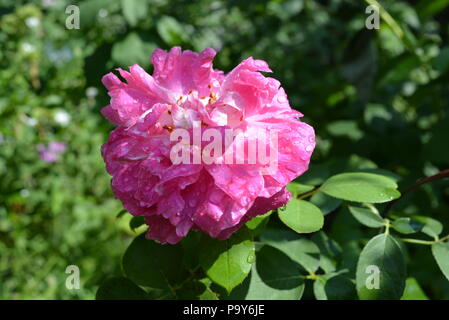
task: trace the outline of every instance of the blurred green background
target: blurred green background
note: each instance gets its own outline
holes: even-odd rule
[[[120,257],[135,234],[128,225],[129,215],[116,217],[122,206],[111,194],[110,182],[100,155],[100,147],[112,128],[98,111],[109,102],[100,78],[117,67],[126,67],[137,62],[151,73],[150,56],[155,47],[166,49],[176,45],[197,51],[212,47],[219,51],[214,66],[228,72],[243,59],[249,56],[267,61],[289,96],[291,105],[305,114],[305,119],[317,130],[317,145],[311,169],[300,181],[319,181],[334,173],[359,169],[381,168],[398,178],[401,190],[421,177],[431,175],[449,166],[449,16],[447,0],[380,1],[394,20],[381,20],[380,30],[367,30],[365,26],[367,2],[351,0],[213,0],[188,1],[172,0],[101,0],[79,1],[47,0],[32,1],[0,0],[0,299],[91,299],[103,278],[119,272]],[[436,217],[449,227],[449,182],[441,181],[422,187],[395,208],[403,215],[419,214]],[[418,247],[409,252],[409,273],[417,279],[430,298],[449,299],[449,286],[439,271],[427,249]],[[349,215],[340,215],[325,222],[334,239],[344,244],[349,235],[362,232]],[[42,147],[53,141],[64,143],[66,147],[51,164],[42,160]],[[81,290],[68,290],[65,286],[67,265],[76,265],[80,268]],[[80,6],[80,30],[66,28],[66,7],[71,4]]]

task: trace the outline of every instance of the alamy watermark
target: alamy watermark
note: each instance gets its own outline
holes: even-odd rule
[[[375,5],[371,5],[366,8],[365,13],[369,15],[366,19],[365,22],[365,27],[370,30],[374,29],[378,30],[380,28],[380,24],[379,7]]]
[[[80,8],[76,5],[70,5],[65,8],[65,13],[69,15],[66,19],[65,24],[67,29],[80,29]],[[365,27],[370,30],[375,29],[380,29],[380,24],[379,7],[375,5],[370,5],[365,8],[365,13],[369,15],[365,21]]]
[[[65,13],[70,15],[66,18],[65,24],[66,28],[71,30],[72,29],[80,29],[80,10],[78,6],[74,5],[70,5],[66,7],[65,12]]]
[[[376,289],[380,289],[380,270],[378,266],[374,265],[370,265],[366,267],[365,273],[368,274],[368,275],[365,281],[365,285],[367,289],[371,290]]]
[[[74,265],[70,265],[66,267],[65,273],[68,274],[65,284],[66,288],[70,290],[79,290],[80,288],[80,271],[78,266]]]

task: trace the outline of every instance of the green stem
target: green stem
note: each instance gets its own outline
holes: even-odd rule
[[[449,239],[449,235],[447,235],[443,237],[439,239],[438,240],[438,236],[434,241],[429,241],[417,239],[405,238],[400,239],[404,242],[427,245],[432,245],[439,242],[443,242],[448,239]]]
[[[401,41],[406,41],[404,32],[401,28],[393,18],[383,7],[378,1],[374,0],[364,0],[370,5],[375,6],[379,8],[379,12],[382,18]]]
[[[404,242],[412,243],[417,244],[428,245],[432,245],[438,241],[428,241],[416,239],[404,238],[402,239],[400,239]]]
[[[318,187],[312,190],[299,195],[298,194],[298,199],[300,200],[310,197],[316,193],[317,193],[321,190]]]
[[[418,57],[419,61],[423,62],[421,56],[417,55],[416,47],[407,37],[403,29],[382,5],[378,1],[374,0],[365,0],[365,2],[369,4],[378,8],[381,17],[385,22],[400,41],[402,41],[406,48],[413,54]]]
[[[309,275],[306,276],[306,279],[314,280],[314,281],[319,279],[319,275],[318,275],[313,272],[309,272]]]
[[[389,233],[390,225],[391,227],[390,220],[388,219],[384,219],[385,225],[385,234],[388,235]]]

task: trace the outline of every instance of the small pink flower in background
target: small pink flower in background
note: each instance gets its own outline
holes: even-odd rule
[[[315,144],[314,128],[298,119],[303,115],[290,107],[287,96],[276,79],[262,75],[259,71],[272,72],[265,61],[248,58],[227,74],[212,67],[215,51],[209,48],[200,53],[182,50],[176,46],[168,52],[156,49],[151,58],[155,70],[152,76],[147,73],[138,65],[131,66],[129,71],[117,69],[125,83],[112,73],[105,75],[102,80],[111,97],[111,103],[102,110],[103,115],[117,126],[101,149],[108,173],[112,175],[112,187],[116,196],[131,214],[144,216],[149,229],[146,237],[164,243],[177,243],[192,229],[197,229],[219,239],[225,239],[253,217],[284,205],[290,200],[291,195],[285,188],[287,184],[307,170]],[[170,156],[170,150],[176,142],[170,139],[171,131],[181,128],[191,133],[197,124],[202,128],[242,130],[243,140],[232,140],[232,149],[238,144],[247,145],[260,129],[276,130],[278,134],[277,153],[277,167],[269,174],[264,174],[265,166],[257,162],[252,164],[204,163],[196,164],[184,163],[174,164]]]
[[[65,152],[67,147],[64,143],[55,141],[51,141],[53,142],[48,143],[48,145],[39,144],[37,147],[38,152],[40,157],[44,162],[51,163],[57,162],[59,159],[61,154]]]

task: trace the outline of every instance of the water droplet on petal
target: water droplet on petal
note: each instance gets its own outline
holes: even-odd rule
[[[287,98],[283,95],[279,95],[277,99],[279,103],[280,103],[282,104],[287,102]]]

